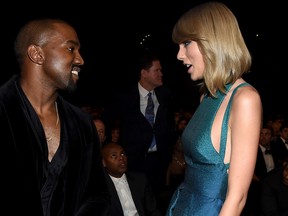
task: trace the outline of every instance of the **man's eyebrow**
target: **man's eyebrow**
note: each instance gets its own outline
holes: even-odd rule
[[[65,42],[68,44],[72,44],[76,46],[80,47],[80,43],[74,40],[69,40]]]

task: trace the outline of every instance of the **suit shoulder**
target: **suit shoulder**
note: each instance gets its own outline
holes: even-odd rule
[[[147,180],[147,178],[146,174],[145,174],[141,172],[134,171],[130,171],[126,173],[126,176],[129,178],[134,178]]]

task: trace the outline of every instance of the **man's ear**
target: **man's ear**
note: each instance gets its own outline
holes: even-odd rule
[[[106,164],[104,160],[102,159],[103,168],[104,167],[106,167]]]
[[[44,57],[43,52],[41,47],[35,45],[31,45],[28,47],[27,54],[28,56],[31,61],[37,64],[42,64],[44,60]]]
[[[141,73],[141,76],[145,77],[147,73],[147,70],[143,69],[142,69],[140,73]]]

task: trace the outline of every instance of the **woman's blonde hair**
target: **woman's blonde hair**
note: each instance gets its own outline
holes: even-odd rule
[[[191,9],[181,16],[180,18],[173,28],[172,37],[173,41],[178,44],[188,41],[196,41],[202,54],[205,65],[204,75],[204,79],[201,85],[203,93],[209,93],[213,96],[215,96],[217,89],[226,94],[225,84],[234,83],[237,79],[250,70],[251,64],[251,56],[242,35],[236,18],[229,8],[221,2],[208,2],[199,5]]]

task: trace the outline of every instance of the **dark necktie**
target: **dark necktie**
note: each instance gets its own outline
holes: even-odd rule
[[[147,106],[145,110],[145,116],[148,121],[153,128],[154,125],[154,104],[152,98],[152,94],[150,91],[148,94]],[[150,149],[152,149],[156,144],[155,135],[153,135],[152,144],[151,142]]]
[[[154,104],[152,98],[152,94],[150,91],[148,94],[147,106],[145,110],[145,116],[148,121],[151,125],[153,128],[154,124]]]

